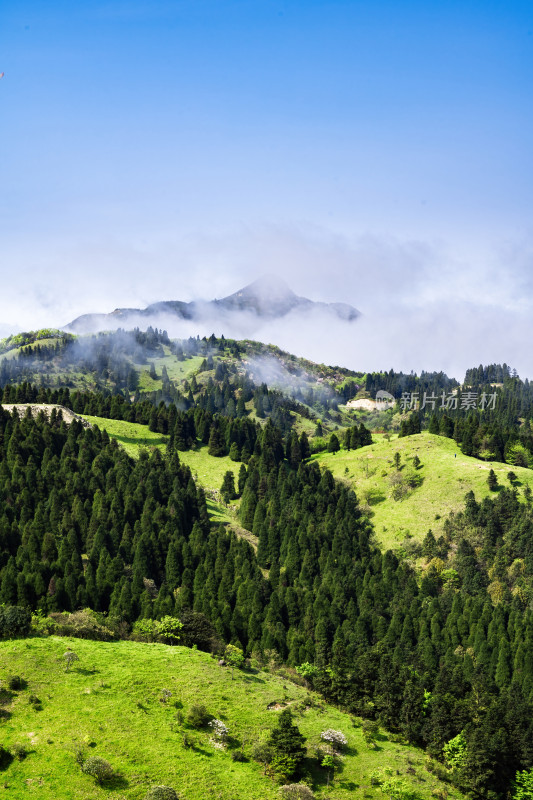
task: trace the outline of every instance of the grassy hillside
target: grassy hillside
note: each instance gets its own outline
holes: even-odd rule
[[[493,468],[501,486],[509,486],[507,475],[512,470],[518,478],[517,487],[521,492],[527,485],[533,489],[533,471],[496,462],[488,463],[463,455],[454,440],[425,432],[406,437],[388,439],[374,434],[375,444],[357,450],[341,451],[335,454],[322,453],[312,457],[328,468],[336,478],[351,484],[361,503],[368,504],[378,543],[385,548],[397,548],[409,535],[421,541],[430,527],[436,536],[441,533],[444,521],[450,512],[460,510],[464,505],[465,494],[472,489],[478,501],[491,494],[487,484],[488,472]],[[401,455],[399,475],[416,472],[422,479],[422,484],[408,493],[403,499],[395,500],[391,497],[392,487],[391,481],[397,471],[393,460],[396,451]],[[411,463],[416,454],[422,464],[416,471]]]
[[[443,785],[425,769],[423,751],[392,742],[386,734],[380,735],[375,750],[365,744],[358,721],[322,702],[304,688],[268,673],[231,671],[205,653],[181,647],[129,642],[107,643],[52,637],[0,642],[0,676],[4,690],[8,675],[19,674],[28,684],[23,690],[3,693],[2,744],[10,750],[24,748],[28,755],[21,760],[15,758],[2,774],[2,783],[12,798],[40,797],[44,800],[95,800],[112,797],[116,800],[141,800],[154,783],[174,786],[182,800],[204,800],[208,796],[224,800],[266,800],[280,797],[278,787],[250,757],[254,744],[269,734],[280,708],[290,703],[298,726],[307,739],[308,757],[306,766],[318,797],[342,800],[349,798],[384,798],[379,788],[371,786],[371,774],[386,767],[425,799]],[[330,727],[341,731],[348,737],[348,749],[331,787],[326,789],[326,771],[317,765],[313,749],[320,741],[320,732]],[[192,704],[203,703],[211,714],[225,722],[232,738],[229,746],[219,750],[210,739],[210,729],[191,730],[184,721]],[[104,757],[121,776],[114,782],[101,788],[76,764],[75,749],[83,747],[87,755]],[[80,657],[66,673],[63,656],[69,646]],[[231,751],[241,749],[249,760],[242,763],[231,760]],[[173,694],[165,703],[162,697],[164,688]],[[449,798],[460,798],[458,792],[450,791]],[[30,699],[39,698],[41,708]]]
[[[95,416],[87,415],[80,415],[90,423],[96,425],[102,430],[106,430],[108,434],[119,442],[130,456],[137,458],[140,450],[144,448],[156,447],[164,451],[168,437],[156,432],[151,432],[147,424],[145,425],[118,420],[113,420]]]

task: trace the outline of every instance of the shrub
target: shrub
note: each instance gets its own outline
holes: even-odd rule
[[[158,637],[164,642],[170,644],[176,644],[180,639],[183,626],[180,620],[167,614],[157,624]]]
[[[178,795],[174,789],[170,787],[162,785],[156,785],[151,788],[145,796],[145,800],[179,800]]]
[[[286,783],[291,777],[295,776],[299,766],[299,762],[298,758],[292,755],[279,753],[275,755],[272,759],[268,767],[269,774],[279,783]]]
[[[239,668],[239,669],[243,667],[245,661],[243,651],[239,648],[231,644],[228,644],[225,649],[224,654],[224,658],[226,662],[232,669],[232,680],[233,678],[233,667]]]
[[[200,704],[194,704],[189,711],[187,715],[187,722],[190,727],[197,729],[199,729],[206,726],[209,721],[213,718],[204,705]]]
[[[196,742],[195,738],[191,736],[187,733],[185,732],[182,736],[182,742],[183,746],[187,749],[191,749],[195,747],[196,746]]]
[[[106,641],[111,641],[116,638],[114,633],[104,623],[104,616],[90,609],[84,609],[71,613],[51,614],[52,620],[58,624],[57,633],[60,635],[91,640]]]
[[[377,749],[376,739],[379,734],[379,723],[375,721],[368,720],[364,720],[362,724],[362,730],[363,738],[366,744],[372,749]]]
[[[231,753],[231,757],[234,762],[247,762],[247,758],[245,754],[242,750],[236,750]]]
[[[30,632],[31,626],[31,611],[25,607],[15,606],[6,606],[0,605],[0,638],[11,638],[17,636],[25,636]]]
[[[151,642],[155,641],[159,633],[159,624],[156,620],[148,619],[141,619],[133,622],[132,634],[131,638],[137,641],[144,641]]]
[[[33,705],[34,710],[38,711],[42,710],[42,705],[41,700],[36,696],[37,695],[31,694],[28,699],[29,704]]]
[[[15,744],[13,747],[13,755],[20,761],[24,760],[28,756],[28,751],[23,745],[19,744]]]
[[[114,771],[110,763],[101,757],[93,756],[86,759],[81,767],[83,772],[93,777],[97,784],[101,784],[111,779],[114,775]]]
[[[58,626],[56,622],[49,617],[44,616],[43,611],[37,611],[32,617],[31,622],[32,630],[39,635],[45,636],[54,634],[57,630]]]
[[[252,756],[255,761],[257,761],[265,766],[271,762],[274,756],[274,750],[268,743],[264,742],[259,742],[255,744],[253,749]]]
[[[162,688],[160,701],[166,704],[172,695],[171,691],[167,689],[163,689]]]
[[[74,746],[74,754],[76,762],[82,768],[87,758],[87,754],[86,749],[84,745],[78,745],[80,744]]]

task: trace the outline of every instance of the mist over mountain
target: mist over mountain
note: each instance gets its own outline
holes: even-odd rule
[[[252,336],[265,323],[288,318],[295,323],[318,313],[332,321],[353,322],[360,316],[360,312],[349,304],[316,302],[295,294],[283,280],[273,276],[264,276],[227,297],[210,301],[163,301],[152,304],[143,309],[131,308],[118,308],[110,313],[83,314],[64,326],[64,330],[72,333],[83,334],[115,329],[152,326],[166,329],[173,335],[185,333],[186,323],[194,323],[202,327],[206,325],[227,335]]]

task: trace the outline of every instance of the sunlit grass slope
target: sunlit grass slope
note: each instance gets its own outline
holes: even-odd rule
[[[478,501],[491,494],[487,484],[488,471],[493,468],[501,486],[510,486],[507,476],[511,469],[517,476],[517,488],[521,493],[526,486],[533,488],[533,471],[496,462],[485,462],[463,455],[454,440],[425,432],[416,435],[388,440],[374,434],[375,444],[353,451],[341,451],[335,454],[322,453],[312,457],[328,468],[335,477],[352,485],[362,505],[370,499],[371,518],[376,532],[377,542],[384,548],[397,548],[408,534],[421,541],[430,527],[435,534],[440,533],[446,516],[451,512],[463,509],[465,494],[472,489]],[[412,469],[412,460],[416,454],[422,463],[417,471],[423,479],[422,485],[410,492],[403,500],[393,500],[391,494],[391,478],[396,471],[393,458],[396,452],[400,453],[402,471]]]
[[[11,751],[18,745],[29,751],[23,760],[15,759],[0,776],[7,797],[20,800],[33,797],[48,800],[141,800],[153,784],[166,784],[177,790],[181,800],[267,800],[281,797],[278,788],[255,761],[233,762],[230,749],[217,749],[210,740],[209,730],[191,731],[181,721],[193,704],[200,703],[228,726],[234,746],[250,757],[254,744],[275,725],[278,711],[267,709],[270,704],[291,704],[298,727],[307,739],[309,756],[320,740],[320,732],[331,727],[346,734],[349,748],[331,788],[326,790],[326,773],[310,759],[308,763],[318,797],[339,800],[384,797],[379,788],[370,786],[370,774],[388,767],[426,800],[441,784],[425,769],[423,752],[391,742],[387,735],[380,736],[377,750],[369,749],[349,715],[323,704],[304,688],[267,673],[231,671],[205,653],[181,647],[129,642],[108,643],[52,637],[0,642],[0,680],[16,673],[25,679],[28,688],[15,692],[3,706],[9,717],[0,722],[1,743]],[[104,757],[121,776],[113,785],[100,787],[76,765],[74,749],[85,746],[87,755]],[[63,656],[69,646],[80,658],[66,673]],[[41,701],[42,711],[29,701],[32,695]],[[185,747],[184,735],[191,737],[193,747]],[[163,702],[162,690],[172,692],[167,702]],[[452,791],[449,798],[461,797]]]
[[[102,430],[106,430],[109,436],[115,438],[124,448],[130,456],[137,458],[140,450],[155,447],[163,451],[165,449],[168,437],[156,432],[150,431],[149,427],[145,425],[118,420],[114,420],[101,417],[86,415],[81,415],[85,419],[92,424],[96,425]]]

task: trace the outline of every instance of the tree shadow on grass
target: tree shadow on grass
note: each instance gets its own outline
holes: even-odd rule
[[[199,754],[205,756],[209,758],[213,757],[213,752],[211,752],[198,745],[193,745],[190,749]]]
[[[242,745],[242,742],[237,737],[229,735],[226,740],[227,747],[231,750],[237,750],[241,749]]]
[[[78,667],[75,668],[70,670],[72,672],[76,672],[80,674],[85,676],[89,676],[97,674],[101,671],[97,669],[89,669]]]
[[[373,506],[385,501],[387,497],[385,493],[379,490],[374,490],[374,491],[366,493],[366,501],[369,506]]]
[[[339,781],[336,785],[340,788],[347,791],[354,791],[358,789],[360,785],[352,781]]]
[[[334,776],[332,770],[321,766],[317,758],[311,757],[305,757],[303,764],[303,775],[311,782],[313,789],[319,789],[328,786],[328,778],[330,784]],[[340,770],[336,769],[334,774],[337,774]]]
[[[0,771],[6,770],[11,764],[14,760],[13,755],[7,750],[0,745]]]
[[[123,775],[117,774],[111,778],[101,783],[102,788],[112,791],[121,789],[125,789],[129,787],[129,782]]]
[[[15,693],[7,689],[0,689],[0,707],[5,706],[10,704],[16,695]]]

